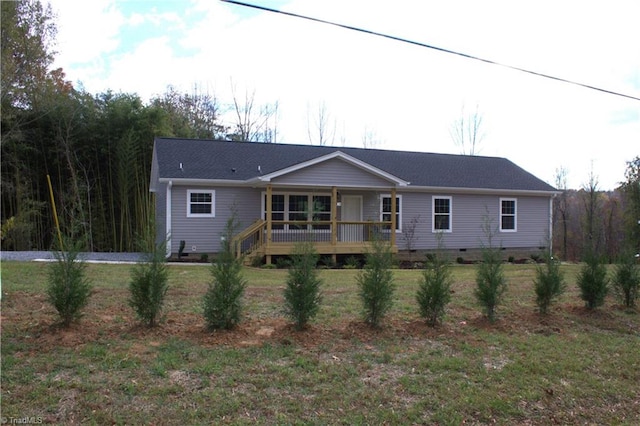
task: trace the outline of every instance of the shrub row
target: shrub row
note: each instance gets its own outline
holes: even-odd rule
[[[203,298],[203,313],[208,330],[233,328],[242,318],[242,301],[247,283],[241,275],[242,267],[241,261],[235,257],[230,243],[235,224],[231,219],[224,237],[223,250],[211,265],[212,280]],[[311,243],[299,243],[293,254],[284,292],[285,313],[299,330],[304,329],[317,313],[322,301],[321,289],[322,283],[316,267],[318,256]],[[590,256],[578,274],[577,281],[581,297],[589,309],[602,306],[611,284],[615,293],[626,307],[633,308],[640,295],[640,270],[633,255],[626,255],[616,266],[609,277],[604,262],[598,257]],[[83,262],[77,260],[78,251],[70,244],[68,250],[55,252],[57,261],[50,266],[48,277],[47,299],[57,311],[64,326],[79,318],[91,295],[91,285],[86,278]],[[395,285],[392,268],[393,259],[388,244],[374,243],[372,252],[367,254],[364,268],[357,274],[358,295],[362,305],[362,319],[371,326],[378,327],[394,302]],[[143,261],[134,267],[131,274],[129,303],[139,319],[151,328],[160,320],[168,285],[168,273],[164,255],[166,246],[158,245],[153,248]],[[426,261],[416,295],[420,315],[432,326],[442,322],[451,296],[452,275],[450,263],[440,254],[431,254]],[[477,265],[475,296],[490,321],[495,321],[497,308],[501,302],[507,287],[498,250],[488,248],[483,250],[483,261]],[[536,304],[541,314],[548,314],[549,307],[566,290],[566,283],[558,261],[547,255],[544,263],[537,266],[533,289],[536,296]]]

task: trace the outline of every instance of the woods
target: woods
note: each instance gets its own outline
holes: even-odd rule
[[[153,136],[196,138],[222,138],[250,140],[258,142],[277,142],[278,104],[255,106],[253,91],[234,91],[233,99],[226,103],[194,87],[191,93],[182,93],[170,86],[164,93],[146,101],[134,93],[91,93],[68,82],[63,69],[54,69],[56,26],[52,10],[36,0],[24,0],[15,2],[2,2],[1,103],[1,221],[3,250],[48,250],[52,245],[55,229],[47,180],[50,176],[63,234],[83,242],[83,251],[138,251],[137,242],[154,231],[153,197],[148,188]],[[589,244],[612,260],[628,245],[637,252],[640,248],[640,156],[629,162],[624,183],[615,191],[603,192],[596,186],[574,191],[555,183],[564,192],[555,199],[554,230],[555,253],[563,259],[580,260]],[[221,117],[226,112],[235,117],[236,123],[225,125]]]

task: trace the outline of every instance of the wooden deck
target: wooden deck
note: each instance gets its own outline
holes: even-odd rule
[[[311,222],[273,221],[269,232],[268,222],[261,220],[256,222],[235,237],[233,243],[238,257],[265,256],[267,264],[271,263],[271,256],[290,255],[298,242],[311,241],[319,255],[324,256],[330,255],[335,259],[338,254],[364,254],[371,250],[373,240],[387,241],[392,244],[392,252],[397,252],[394,233],[390,232],[392,224],[388,222],[345,222],[339,221],[333,222]]]
[[[335,261],[337,254],[362,254],[369,251],[372,241],[379,240],[388,241],[393,252],[397,252],[396,239],[396,214],[390,214],[391,221],[339,221],[337,208],[339,203],[338,190],[335,186],[331,188],[331,209],[329,213],[331,220],[321,221],[297,221],[273,220],[272,197],[273,185],[267,185],[266,192],[266,220],[258,220],[236,236],[232,242],[238,257],[245,256],[265,256],[267,265],[271,263],[271,256],[291,254],[296,244],[303,241],[312,241],[319,255],[331,255]],[[391,212],[396,212],[396,190],[393,186],[390,190],[391,196]]]

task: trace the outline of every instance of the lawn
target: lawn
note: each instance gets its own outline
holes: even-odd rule
[[[623,309],[611,296],[597,311],[586,311],[575,286],[576,265],[563,265],[569,289],[545,318],[534,311],[532,284],[534,265],[504,265],[510,288],[494,325],[485,320],[473,296],[475,270],[473,265],[455,265],[452,300],[443,325],[432,329],[419,318],[415,299],[420,271],[396,269],[397,300],[382,329],[375,331],[362,324],[354,270],[322,270],[324,301],[319,315],[307,331],[297,332],[282,315],[282,293],[287,271],[246,268],[243,272],[249,283],[245,298],[246,315],[237,330],[206,333],[200,305],[210,277],[207,265],[171,265],[165,318],[159,327],[150,330],[139,325],[127,303],[130,265],[88,265],[87,272],[95,287],[83,319],[68,330],[57,328],[55,313],[44,298],[47,265],[40,263],[2,262],[2,419],[15,423],[24,419],[61,424],[382,424],[640,424],[640,313]]]

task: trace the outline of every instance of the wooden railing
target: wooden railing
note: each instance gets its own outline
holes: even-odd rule
[[[374,240],[391,241],[391,222],[357,221],[341,221],[335,222],[327,221],[271,221],[271,234],[267,236],[267,222],[263,220],[258,220],[232,239],[238,257],[249,254],[267,245],[289,244],[298,242],[309,241],[316,243],[336,245],[350,243],[366,243]]]
[[[264,244],[263,238],[265,233],[266,225],[266,221],[262,220],[256,220],[254,223],[234,237],[232,241],[232,247],[235,247],[236,253],[236,257],[240,257],[255,250]]]

